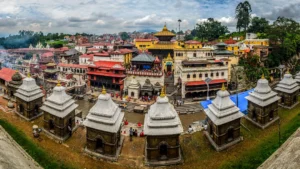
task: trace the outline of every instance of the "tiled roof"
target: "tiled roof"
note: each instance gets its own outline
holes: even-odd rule
[[[107,52],[103,52],[105,51],[101,52],[96,52],[95,51],[94,56],[96,56],[109,57],[109,53]]]
[[[187,81],[186,86],[193,86],[206,85],[206,84],[204,80],[200,81],[194,81],[188,82]],[[209,84],[213,84],[224,83],[228,82],[224,79],[214,79],[216,80],[211,80]]]
[[[61,67],[65,67],[78,68],[86,68],[89,66],[85,65],[71,64],[60,63],[57,65]]]
[[[81,58],[91,58],[89,59],[93,58],[94,54],[84,54],[79,57]]]
[[[43,53],[42,56],[43,57],[53,57],[55,55],[51,52],[45,52],[47,53]]]
[[[94,62],[94,64],[96,67],[103,68],[113,69],[120,70],[125,70],[125,68],[123,67],[121,62],[107,61],[96,61],[98,62]],[[93,67],[92,65],[91,67]]]
[[[155,59],[154,56],[151,55],[147,53],[144,52],[140,54],[132,59],[131,61],[138,62],[154,62]]]
[[[16,71],[12,69],[3,67],[0,71],[0,79],[2,79],[6,81],[7,82],[11,81],[12,80],[12,76],[14,75]]]

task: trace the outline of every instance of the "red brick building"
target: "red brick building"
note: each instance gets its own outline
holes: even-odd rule
[[[125,69],[121,62],[109,61],[98,61],[93,63],[95,64],[93,65],[89,65],[88,68],[88,78],[90,82],[90,86],[95,87],[100,87],[104,86],[109,89],[118,90],[122,91],[123,89],[123,80],[126,76],[125,73]]]

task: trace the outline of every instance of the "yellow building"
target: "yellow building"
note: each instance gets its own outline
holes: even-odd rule
[[[134,39],[134,43],[136,47],[140,50],[144,50],[150,48],[148,47],[152,47],[154,43],[157,43],[157,41],[153,39]]]
[[[234,53],[234,55],[241,55],[245,54],[247,50],[252,49],[253,46],[269,46],[269,40],[267,39],[247,39],[242,41],[241,41],[234,44],[230,44],[227,46],[227,50],[228,50]]]
[[[194,40],[188,40],[190,41],[185,41],[184,44],[184,48],[187,49],[199,49],[203,47],[201,42]]]

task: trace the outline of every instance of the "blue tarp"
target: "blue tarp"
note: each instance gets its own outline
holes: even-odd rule
[[[248,101],[244,98],[249,95],[249,93],[253,91],[255,89],[252,89],[244,92],[238,93],[238,106],[241,112],[245,114],[247,114],[247,109]],[[210,103],[211,105],[212,100],[208,100],[200,102],[201,106],[205,109],[207,108]],[[237,98],[236,94],[232,95],[231,94],[230,99],[236,104],[237,104],[236,102]]]

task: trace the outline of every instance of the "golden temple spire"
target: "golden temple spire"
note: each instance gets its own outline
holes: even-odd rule
[[[264,73],[262,73],[261,79],[265,79]]]
[[[56,86],[60,87],[61,85],[60,81],[59,79]]]
[[[163,31],[167,31],[168,30],[166,26],[166,21],[165,24],[163,28]]]
[[[226,90],[225,85],[223,82],[222,86],[221,91],[225,91]]]
[[[16,73],[19,73],[19,70],[16,70]]]
[[[166,96],[165,93],[165,87],[164,85],[161,91],[160,97],[165,97]]]
[[[103,84],[101,95],[102,94],[106,95],[104,94],[106,94],[106,90]]]
[[[289,68],[287,68],[286,74],[290,74]]]
[[[28,79],[29,78],[31,77],[30,72],[27,73],[27,74]]]

